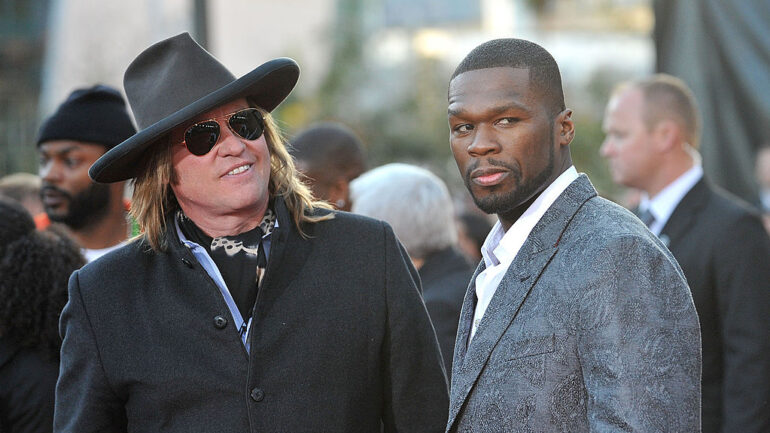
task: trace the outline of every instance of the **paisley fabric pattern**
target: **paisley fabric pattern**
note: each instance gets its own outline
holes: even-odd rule
[[[471,343],[467,344],[475,302],[475,275],[468,289],[461,314],[453,364],[448,431],[467,432],[700,432],[700,389],[701,357],[698,318],[684,276],[668,250],[629,212],[597,196],[585,174],[571,184],[537,224],[504,277]],[[481,262],[476,274],[484,268]]]

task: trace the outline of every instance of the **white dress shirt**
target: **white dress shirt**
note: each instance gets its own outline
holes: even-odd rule
[[[117,249],[127,244],[129,240],[125,240],[112,246],[101,249],[90,249],[82,248],[81,252],[88,263],[89,262],[93,261],[105,254],[109,252]]]
[[[640,201],[639,208],[640,212],[649,211],[655,219],[653,223],[649,226],[650,231],[658,237],[673,212],[683,198],[703,176],[703,169],[701,163],[695,163],[691,168],[659,192],[656,196],[651,199],[646,193],[643,193]]]
[[[468,344],[473,337],[503,277],[536,224],[564,190],[579,176],[576,170],[573,165],[551,183],[510,228],[506,233],[499,221],[493,227],[481,248],[482,257],[485,263],[485,269],[476,276],[475,287],[477,299],[473,323]]]

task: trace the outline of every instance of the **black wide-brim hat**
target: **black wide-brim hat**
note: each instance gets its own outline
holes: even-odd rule
[[[268,61],[245,75],[237,79],[216,59],[192,39],[188,33],[183,33],[152,45],[140,54],[128,67],[124,76],[124,85],[127,97],[138,127],[138,132],[103,155],[89,168],[89,175],[94,181],[102,183],[118,182],[136,177],[142,169],[140,162],[146,151],[157,144],[173,129],[218,106],[239,98],[246,98],[250,105],[259,107],[269,112],[279,105],[291,92],[299,78],[299,67],[293,59],[279,58]]]

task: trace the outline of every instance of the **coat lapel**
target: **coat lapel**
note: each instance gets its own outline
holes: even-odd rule
[[[700,211],[707,203],[709,195],[709,187],[704,178],[701,178],[682,199],[668,219],[659,236],[660,240],[666,240],[665,244],[669,249],[681,241],[682,237],[691,229],[692,223]]]
[[[275,304],[274,300],[281,296],[292,281],[299,270],[302,269],[312,250],[310,239],[303,238],[298,232],[282,199],[276,197],[274,206],[279,224],[273,233],[267,270],[255,304],[255,312],[252,327],[256,327],[260,318],[265,317],[267,311]],[[308,224],[303,227],[311,239],[313,234],[314,224]],[[252,345],[254,342],[254,333],[252,333]]]
[[[466,295],[462,310],[454,360],[450,398],[450,410],[447,430],[451,430],[459,412],[473,387],[487,363],[492,352],[502,336],[515,319],[519,309],[536,283],[539,277],[558,250],[558,244],[565,229],[580,207],[590,198],[596,196],[596,192],[586,176],[582,174],[562,193],[535,226],[504,276],[489,305],[470,344],[465,348],[475,308],[475,278],[483,268],[483,264],[479,266]]]

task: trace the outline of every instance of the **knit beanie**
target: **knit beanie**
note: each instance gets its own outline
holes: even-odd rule
[[[56,112],[43,122],[37,142],[38,147],[43,142],[55,140],[70,140],[101,144],[109,150],[135,134],[136,130],[129,116],[124,99],[116,89],[103,85],[97,85],[90,88],[74,90],[69,96],[58,108]]]

